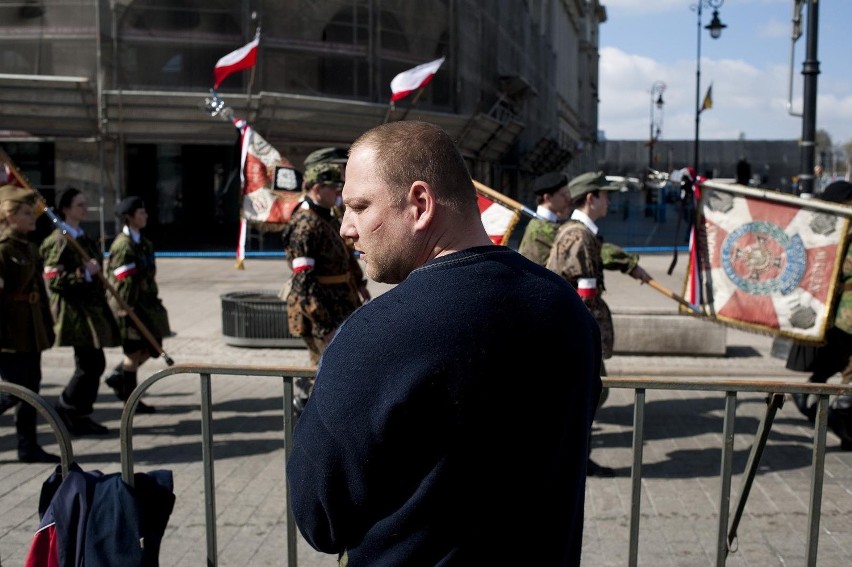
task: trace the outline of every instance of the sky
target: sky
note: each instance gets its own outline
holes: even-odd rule
[[[791,45],[793,45],[792,112],[801,115],[803,109],[803,77],[801,74],[806,53],[808,7],[803,8],[802,35],[795,44],[791,44],[794,0],[724,0],[718,8],[720,20],[727,26],[715,41],[704,27],[712,20],[713,8],[702,0],[701,72],[700,100],[712,82],[712,108],[700,113],[700,139],[790,140],[802,138],[802,116],[792,116],[789,111]],[[599,129],[607,140],[647,140],[650,137],[652,86],[660,80],[665,86],[660,140],[694,140],[698,13],[697,0],[602,0],[608,20],[600,25],[600,62]],[[818,3],[817,58],[821,73],[817,77],[816,129],[828,131],[835,146],[852,142],[852,0],[820,0]]]

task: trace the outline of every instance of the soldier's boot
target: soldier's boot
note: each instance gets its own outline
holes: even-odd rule
[[[105,382],[114,392],[117,397],[122,401],[126,401],[132,389],[128,390],[125,388],[123,363],[121,363],[114,368],[106,378]]]
[[[6,393],[0,393],[0,415],[2,415],[8,410],[14,407],[19,403],[19,399],[16,397]]]
[[[123,371],[123,383],[126,393],[125,402],[137,385],[137,371]],[[156,408],[152,406],[146,405],[143,401],[139,400],[136,407],[136,413],[141,414],[152,414],[156,412]]]
[[[815,422],[818,397],[813,395],[800,393],[793,393],[792,396],[793,401],[797,408],[811,423]]]

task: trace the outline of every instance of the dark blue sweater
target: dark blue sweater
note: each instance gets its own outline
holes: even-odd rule
[[[349,567],[372,565],[578,565],[581,551],[586,463],[591,424],[600,392],[600,339],[598,327],[572,287],[563,279],[506,247],[478,247],[432,260],[411,273],[403,282],[361,307],[343,324],[321,360],[315,388],[295,430],[295,444],[286,469],[296,522],[307,541],[320,552],[348,554]]]

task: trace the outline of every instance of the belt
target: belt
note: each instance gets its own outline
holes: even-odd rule
[[[843,291],[852,291],[852,283],[845,283],[843,287]]]
[[[32,291],[27,294],[10,294],[13,301],[28,303],[32,305],[39,303],[40,299],[40,294],[36,291]]]
[[[316,276],[318,283],[325,285],[337,284],[348,283],[349,279],[349,274],[345,273],[343,274],[334,275],[326,276]]]

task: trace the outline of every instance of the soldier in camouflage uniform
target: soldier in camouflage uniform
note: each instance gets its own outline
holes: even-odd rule
[[[42,273],[42,267],[36,246],[26,236],[36,228],[36,216],[34,210],[35,194],[31,191],[5,184],[0,189],[0,378],[39,393],[41,378],[41,352],[51,347],[54,341],[53,324]],[[60,458],[43,450],[37,442],[37,411],[31,404],[18,402],[16,397],[6,395],[0,398],[0,413],[18,404],[15,423],[17,436],[18,461],[28,463],[58,463]]]
[[[837,373],[841,373],[843,383],[847,382],[852,366],[852,227],[846,235],[844,260],[838,275],[838,289],[836,302],[832,311],[834,315],[825,335],[825,343],[815,350],[814,360],[809,369],[812,373],[807,381],[815,383],[824,383]],[[829,410],[828,425],[841,439],[841,449],[852,450],[852,396],[838,396],[832,402]],[[852,205],[852,184],[845,181],[836,181],[827,186],[823,192],[815,197],[830,202]],[[809,420],[814,421],[816,412],[816,397],[794,394],[793,398],[797,407]]]
[[[159,356],[163,338],[172,335],[166,310],[159,296],[156,275],[155,253],[153,243],[139,232],[147,225],[148,215],[142,199],[136,196],[124,198],[116,207],[115,214],[125,223],[122,231],[114,240],[109,251],[109,278],[121,299],[128,305],[156,342],[156,346],[149,343],[114,297],[109,300],[110,306],[118,321],[121,332],[124,360],[106,378],[107,385],[111,387],[119,399],[126,401],[137,384],[137,369],[150,358]],[[153,413],[156,409],[140,401],[137,406],[137,413]]]
[[[367,282],[350,246],[339,234],[340,222],[332,213],[334,208],[339,206],[340,195],[343,185],[343,168],[341,151],[331,152],[336,148],[327,148],[310,155],[307,159],[303,185],[304,193],[301,203],[293,213],[282,235],[284,248],[292,270],[292,283],[286,299],[288,311],[288,326],[290,334],[305,341],[313,364],[318,364],[320,357],[339,325],[370,296],[366,286]],[[299,414],[310,394],[314,381],[305,378],[297,380],[294,407]]]
[[[41,243],[40,253],[45,265],[44,274],[48,287],[56,337],[55,346],[72,346],[74,351],[75,370],[56,405],[56,409],[71,433],[76,435],[107,434],[109,430],[90,418],[97,395],[101,377],[106,364],[103,348],[119,346],[121,342],[118,326],[106,300],[106,291],[98,275],[102,269],[102,255],[96,243],[79,227],[87,212],[86,196],[77,188],[68,187],[60,195],[57,202],[57,216],[64,222]],[[67,238],[72,237],[89,258],[85,264],[77,248]]]
[[[587,172],[576,177],[568,184],[574,210],[570,219],[559,228],[545,267],[565,278],[578,292],[600,327],[602,344],[602,353],[604,360],[612,356],[614,333],[611,312],[603,298],[605,269],[618,270],[640,280],[644,283],[651,279],[645,270],[638,265],[638,255],[624,253],[620,248],[611,248],[610,252],[622,252],[610,254],[605,262],[603,255],[603,240],[598,234],[598,228],[595,221],[607,215],[609,202],[608,191],[618,190],[618,186],[608,184],[603,172]],[[614,470],[598,465],[589,459],[588,474],[594,476],[613,476]],[[604,389],[599,406],[605,401],[608,391]],[[606,376],[605,366],[601,363],[601,375]]]

